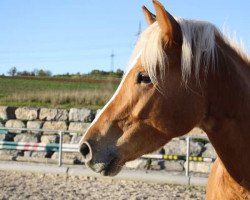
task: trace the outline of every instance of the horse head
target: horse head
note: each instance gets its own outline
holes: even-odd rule
[[[188,83],[183,76],[182,61],[183,63],[183,36],[181,28],[179,24],[174,17],[170,15],[158,1],[153,0],[156,16],[151,13],[144,7],[142,8],[149,26],[141,36],[136,46],[129,66],[115,94],[98,115],[84,135],[80,143],[80,152],[84,157],[86,165],[96,172],[106,175],[112,176],[117,174],[125,163],[141,156],[144,154],[155,151],[165,144],[174,137],[184,135],[199,123],[204,114],[204,100],[200,92],[200,85],[195,81],[195,77],[190,75]]]

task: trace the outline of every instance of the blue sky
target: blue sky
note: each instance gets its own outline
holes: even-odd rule
[[[84,73],[90,72],[93,69],[110,70],[111,66],[110,54],[113,50],[115,54],[114,64],[116,69],[119,68],[124,69],[126,66],[134,46],[140,21],[143,29],[147,28],[140,6],[145,5],[153,12],[152,0],[129,0],[125,1],[111,0],[102,1],[100,0],[43,0],[2,0],[0,3],[0,74],[5,73],[12,67],[16,66],[18,70],[48,69],[54,74],[60,74],[68,72],[73,73],[79,72]],[[209,21],[215,24],[220,28],[225,24],[232,33],[236,32],[238,37],[243,40],[246,49],[250,50],[250,19],[249,15],[250,1],[248,0],[235,1],[231,0],[208,0],[206,1],[194,0],[185,1],[181,0],[163,0],[161,1],[172,15],[192,19],[197,19]]]

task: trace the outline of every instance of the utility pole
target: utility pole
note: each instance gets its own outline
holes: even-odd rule
[[[140,20],[139,22],[138,31],[135,36],[136,36],[136,41],[134,45],[135,46],[140,36],[142,31],[141,22]]]
[[[114,71],[114,60],[115,56],[114,51],[113,49],[112,52],[110,56],[111,60],[111,71],[115,72]]]
[[[139,24],[138,29],[137,35],[136,33],[137,39],[138,39],[142,31],[141,22],[140,20]]]

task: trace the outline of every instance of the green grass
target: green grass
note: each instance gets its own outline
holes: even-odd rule
[[[20,77],[21,78],[13,77],[0,77],[0,105],[15,106],[49,107],[67,108],[72,107],[87,107],[96,109],[102,107],[107,102],[114,92],[117,87],[119,80],[115,79],[107,80],[100,80],[93,78],[82,79],[60,78],[34,78],[26,77],[28,78]]]

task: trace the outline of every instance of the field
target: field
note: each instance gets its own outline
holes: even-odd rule
[[[115,78],[97,78],[93,77],[69,78],[57,78],[49,77],[45,78],[29,77],[0,77],[0,105],[17,106],[48,107],[64,108],[77,107],[86,107],[90,108],[97,109],[103,106],[107,102],[114,92],[118,85],[120,80]]]

